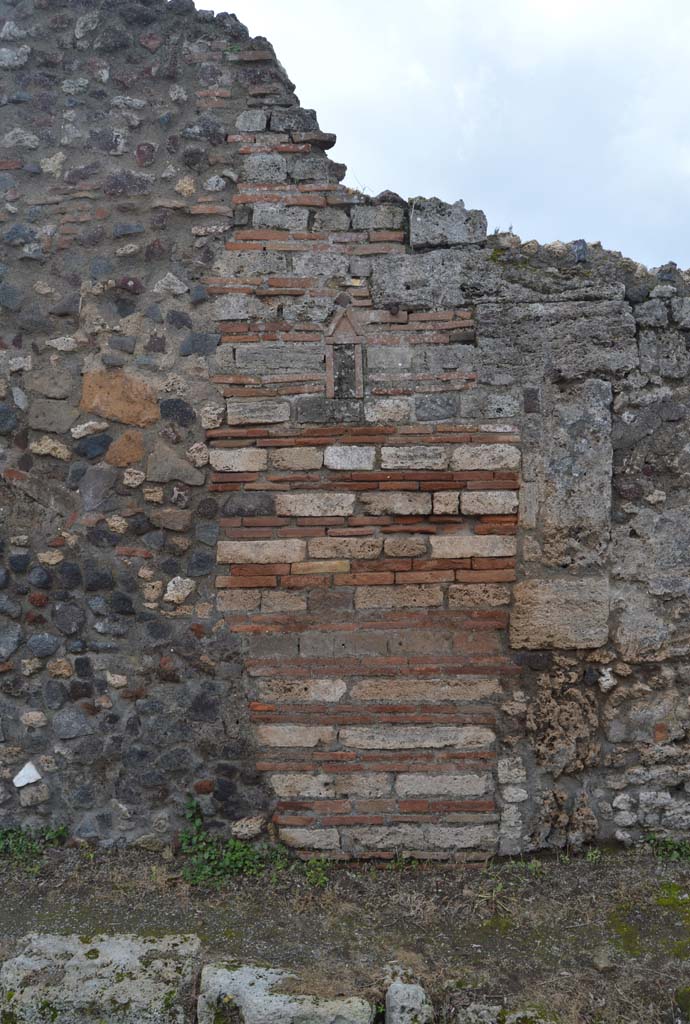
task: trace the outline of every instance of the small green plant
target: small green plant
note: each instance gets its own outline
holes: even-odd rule
[[[21,867],[29,872],[34,874],[38,872],[46,850],[63,844],[68,834],[66,826],[62,826],[55,828],[44,828],[36,830],[17,828],[8,828],[0,829],[0,861],[4,860]]]
[[[180,841],[182,850],[188,858],[183,870],[183,877],[193,885],[219,885],[227,878],[237,876],[255,876],[261,874],[265,867],[265,861],[259,849],[245,842],[232,838],[225,839],[211,834],[204,828],[203,817],[199,806],[195,801],[189,800],[185,814],[190,826],[181,834]]]
[[[327,885],[329,878],[329,862],[322,858],[313,858],[305,862],[305,875],[308,883],[313,887],[322,888]]]
[[[587,863],[592,864],[596,864],[600,862],[602,858],[602,851],[597,847],[593,847],[588,849],[585,855],[585,859]]]
[[[650,847],[655,855],[661,859],[674,862],[690,860],[690,840],[680,839],[675,839],[671,837],[660,836],[654,833],[650,833],[645,837],[645,841]]]

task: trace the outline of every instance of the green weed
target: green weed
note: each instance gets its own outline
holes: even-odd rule
[[[56,828],[44,828],[36,830],[17,828],[6,828],[0,829],[0,861],[7,861],[33,874],[38,873],[46,850],[63,844],[69,833],[64,825]]]

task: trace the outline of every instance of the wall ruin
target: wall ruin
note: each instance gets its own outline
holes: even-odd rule
[[[269,42],[252,38],[233,16],[196,11],[191,0],[0,0],[0,449],[4,567],[0,569],[0,823],[66,822],[79,838],[159,846],[175,830],[190,792],[218,825],[266,812],[285,843],[331,856],[479,857],[602,840],[634,841],[646,830],[684,833],[690,824],[688,502],[690,458],[686,435],[690,282],[672,263],[656,272],[585,242],[545,245],[487,232],[484,214],[430,199],[364,195],[340,184],[346,169],[327,158],[336,137],[321,131],[313,111],[303,109]]]

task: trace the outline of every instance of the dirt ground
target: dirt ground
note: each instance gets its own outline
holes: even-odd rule
[[[533,1008],[560,1024],[670,1024],[679,1018],[673,995],[684,988],[690,1001],[690,864],[662,862],[646,849],[624,852],[597,851],[587,857],[496,862],[483,869],[432,865],[332,867],[325,886],[311,886],[300,870],[231,881],[222,891],[191,888],[181,877],[181,861],[141,852],[62,849],[49,851],[36,875],[0,862],[0,958],[10,956],[28,931],[87,934],[127,932],[149,935],[175,932],[199,934],[207,960],[230,959],[287,968],[298,974],[303,992],[365,994],[379,1003],[387,973],[398,967],[423,982],[440,1010],[451,991],[466,987],[505,997],[508,1010]]]

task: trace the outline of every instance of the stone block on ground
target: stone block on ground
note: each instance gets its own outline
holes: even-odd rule
[[[407,984],[397,979],[389,987],[386,993],[386,1024],[430,1024],[434,1016],[433,1008],[423,988],[416,984]]]
[[[105,1020],[119,1024],[190,1024],[194,1019],[193,992],[199,964],[200,942],[195,935],[169,935],[158,938],[143,938],[133,935],[92,936],[31,934],[26,937],[23,951],[0,967],[0,1018],[15,1024],[98,1024]]]
[[[202,971],[197,1013],[198,1024],[292,1024],[371,1024],[374,1016],[373,1008],[365,999],[339,996],[331,998],[306,994],[293,994],[294,978],[283,971],[247,966],[221,965],[208,965]]]

